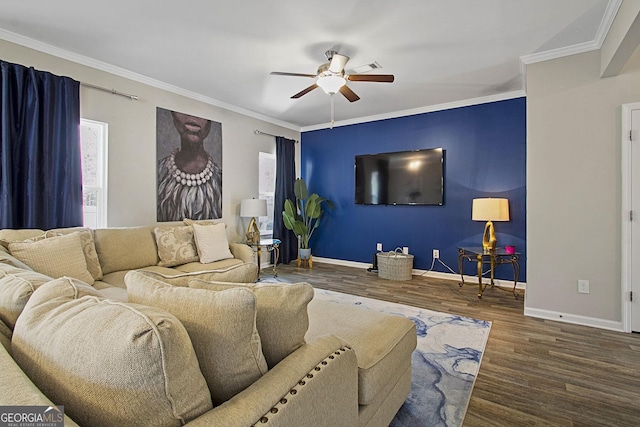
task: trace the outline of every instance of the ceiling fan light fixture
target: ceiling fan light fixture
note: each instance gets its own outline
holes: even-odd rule
[[[340,88],[346,84],[346,81],[344,77],[337,75],[327,75],[325,76],[319,76],[317,80],[316,84],[324,90],[328,94],[334,94],[338,92]]]

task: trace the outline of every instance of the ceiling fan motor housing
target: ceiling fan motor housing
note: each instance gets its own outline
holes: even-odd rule
[[[330,62],[323,64],[318,67],[317,72],[318,77],[323,76],[333,75],[340,76],[344,77],[344,70],[340,71],[339,73],[333,72],[329,70]]]

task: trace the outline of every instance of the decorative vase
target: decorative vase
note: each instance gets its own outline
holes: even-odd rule
[[[299,255],[301,260],[306,260],[310,259],[311,255],[311,248],[300,248],[299,251]]]

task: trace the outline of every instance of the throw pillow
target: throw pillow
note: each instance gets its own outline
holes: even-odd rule
[[[279,362],[306,342],[304,338],[309,326],[307,307],[314,294],[313,287],[307,283],[290,284],[284,283],[245,284],[216,282],[194,279],[189,281],[190,288],[206,289],[215,291],[243,287],[250,290],[255,294],[257,303],[257,328],[261,338],[263,352],[269,368],[273,368]]]
[[[201,263],[205,264],[220,260],[234,258],[229,248],[229,244],[226,233],[225,226],[223,223],[208,225],[200,225],[195,223],[192,225],[194,232],[195,240],[197,249]]]
[[[28,265],[36,271],[54,278],[58,278],[64,276],[69,276],[90,284],[94,284],[94,279],[87,269],[87,265],[84,253],[82,247],[80,233],[76,232],[70,234],[61,236],[48,238],[34,242],[14,242],[9,244],[9,248],[11,255]]]
[[[83,251],[87,265],[87,269],[95,280],[101,280],[103,277],[103,273],[97,253],[92,229],[86,228],[81,228],[75,227],[73,228],[50,230],[45,233],[48,237],[52,237],[69,234],[74,232],[78,232],[80,236]]]
[[[154,233],[158,249],[158,255],[160,259],[158,266],[170,267],[198,261],[198,253],[195,245],[193,229],[191,226],[170,226],[168,227],[158,227],[154,228]]]
[[[16,362],[40,390],[53,402],[64,402],[65,412],[81,426],[173,426],[184,425],[212,408],[210,396],[187,332],[183,326],[174,316],[157,308],[126,303],[100,298],[94,288],[70,278],[62,278],[47,283],[35,291],[17,322],[12,339],[12,354]]]
[[[11,241],[7,240],[0,240],[0,244],[8,249],[10,243],[27,242],[36,242],[47,238],[56,237],[75,232],[80,233],[82,247],[87,265],[87,269],[94,279],[95,280],[101,280],[103,276],[95,247],[92,230],[85,228],[74,227],[70,228],[53,230],[49,230],[36,236],[25,239],[15,238]]]
[[[219,404],[229,399],[250,385],[267,372],[267,365],[261,349],[260,338],[256,329],[256,297],[247,289],[233,289],[217,292],[173,286],[132,270],[125,277],[129,301],[164,309],[177,317],[185,327],[192,341],[201,369],[209,387],[214,404]]]

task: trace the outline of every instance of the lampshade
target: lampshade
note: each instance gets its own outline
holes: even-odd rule
[[[267,203],[266,199],[245,199],[241,201],[240,216],[243,217],[254,217],[267,216]]]
[[[328,94],[335,94],[340,88],[346,84],[346,80],[342,76],[336,75],[329,75],[325,76],[318,77],[316,84],[324,90]]]
[[[473,199],[472,208],[472,220],[477,221],[509,221],[509,210],[508,199],[502,198],[479,198]]]

